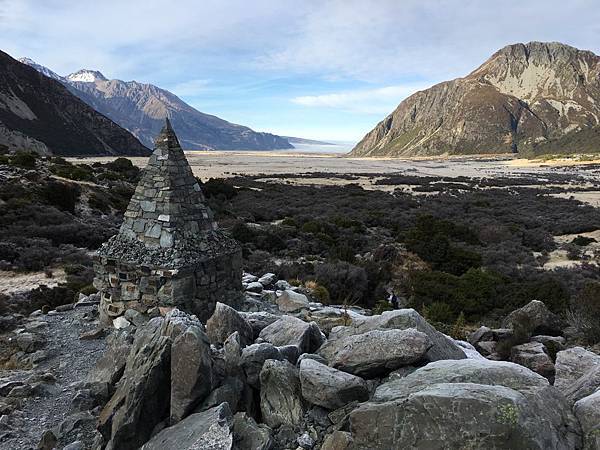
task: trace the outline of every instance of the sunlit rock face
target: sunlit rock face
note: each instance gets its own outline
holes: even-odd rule
[[[557,150],[564,152],[594,150],[600,142],[600,56],[559,43],[531,42],[504,47],[466,77],[440,83],[410,96],[363,138],[352,151],[353,156],[419,156],[447,154],[486,154],[519,152],[530,153],[545,153]]]

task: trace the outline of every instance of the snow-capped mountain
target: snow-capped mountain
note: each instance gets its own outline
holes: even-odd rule
[[[64,78],[54,72],[46,67],[38,64],[34,61],[29,58],[24,57],[17,60],[18,61],[31,67],[35,69],[39,72],[48,77],[55,79],[59,81],[64,81]]]
[[[40,153],[64,156],[129,155],[143,156],[149,154],[150,150],[142,145],[133,135],[71,93],[64,83],[64,79],[53,72],[28,60],[18,61],[0,50],[0,147],[11,150],[31,150]]]
[[[183,148],[191,150],[265,150],[294,148],[286,138],[268,133],[257,132],[247,127],[231,123],[218,117],[200,112],[180,99],[175,94],[151,84],[141,83],[135,81],[109,80],[99,71],[84,69],[58,79],[75,95],[92,107],[135,135],[145,145],[152,148],[154,139],[164,123],[164,119],[168,117],[177,133]],[[23,58],[22,62],[43,73],[50,70],[27,58]]]
[[[66,76],[66,79],[71,82],[78,82],[93,83],[97,81],[108,81],[106,77],[102,73],[98,71],[85,69],[80,70]]]

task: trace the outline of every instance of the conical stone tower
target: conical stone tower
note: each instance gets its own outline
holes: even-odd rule
[[[241,296],[241,250],[237,242],[220,232],[210,209],[206,206],[204,197],[168,120],[155,141],[155,149],[148,162],[124,215],[124,220],[118,234],[112,237],[98,250],[95,265],[96,277],[93,283],[101,295],[100,309],[102,318],[106,323],[129,309],[145,312],[154,307],[175,307],[197,315],[203,321],[212,315],[216,301],[232,304]]]

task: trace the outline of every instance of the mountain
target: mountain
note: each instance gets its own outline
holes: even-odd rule
[[[38,64],[34,61],[29,58],[19,58],[18,61],[23,64],[25,64],[35,69],[39,72],[46,76],[54,79],[59,81],[63,81],[65,79],[46,67]]]
[[[26,149],[63,156],[80,155],[147,155],[151,152],[145,147],[131,134],[72,94],[48,72],[49,76],[42,74],[33,68],[19,62],[0,50],[0,145],[9,149]]]
[[[502,48],[478,68],[465,77],[441,83],[412,95],[400,103],[398,107],[361,140],[350,153],[354,156],[422,156],[446,154],[487,154],[517,152],[529,155],[556,151],[558,142],[567,146],[557,149],[563,152],[575,152],[584,149],[600,151],[600,133],[594,129],[600,125],[600,57],[589,51],[584,51],[559,43],[532,42],[527,44],[515,44]]]
[[[256,132],[247,127],[231,123],[212,115],[203,113],[187,104],[171,92],[153,85],[134,81],[108,80],[101,72],[83,69],[60,79],[73,94],[135,135],[143,144],[152,147],[154,138],[161,130],[165,118],[169,118],[179,137],[182,147],[189,150],[217,149],[222,150],[255,150],[288,149],[294,148],[285,138],[268,133]],[[52,71],[30,60],[23,58],[33,67],[41,71]]]
[[[79,82],[94,83],[97,81],[108,81],[101,72],[87,69],[83,69],[78,71],[67,76],[66,80],[70,82]]]
[[[286,139],[292,144],[316,145],[335,145],[335,144],[322,141],[309,139],[294,137],[286,136],[282,136]]]

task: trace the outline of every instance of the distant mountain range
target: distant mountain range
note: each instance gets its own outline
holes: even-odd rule
[[[466,77],[444,82],[412,95],[400,103],[398,107],[361,140],[351,152],[351,156],[422,156],[448,154],[486,154],[519,152],[528,156],[543,153],[560,153],[600,151],[600,57],[589,51],[584,51],[559,43],[532,42],[504,47]]]
[[[148,155],[151,151],[141,144],[134,136],[69,92],[61,82],[37,71],[15,60],[7,54],[0,51],[0,148],[12,150],[22,149],[31,150],[44,154],[69,155]]]
[[[153,85],[134,81],[109,80],[99,71],[84,69],[63,77],[27,58],[21,58],[21,62],[34,68],[45,75],[60,81],[75,95],[92,107],[135,135],[143,144],[151,148],[155,137],[164,123],[165,116],[169,118],[185,150],[195,150],[217,149],[224,150],[255,150],[290,149],[294,146],[285,138],[273,134],[254,131],[247,127],[231,123],[212,115],[202,113],[184,102],[171,92]]]
[[[334,145],[336,144],[332,143],[316,140],[302,138],[286,136],[282,136],[286,139],[292,144],[313,145]]]

